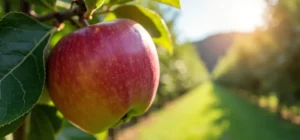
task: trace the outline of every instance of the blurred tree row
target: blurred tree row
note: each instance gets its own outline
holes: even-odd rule
[[[160,108],[167,102],[176,98],[185,93],[192,88],[193,88],[208,79],[208,74],[206,69],[203,63],[199,58],[196,49],[195,45],[188,41],[182,42],[184,43],[178,41],[178,34],[181,32],[177,30],[175,25],[177,20],[179,16],[179,11],[171,7],[167,7],[163,5],[154,4],[150,5],[151,9],[156,9],[165,21],[170,30],[172,36],[171,36],[173,43],[173,48],[174,50],[173,55],[169,55],[166,49],[161,47],[157,47],[160,61],[160,70],[161,70],[159,86],[156,98],[152,107],[155,110]]]
[[[178,19],[181,10],[161,4],[141,0],[140,4],[157,12],[165,21],[171,35],[172,44],[173,48],[173,54],[169,54],[168,50],[162,47],[157,47],[157,51],[159,56],[160,66],[160,78],[159,85],[156,97],[151,109],[154,110],[160,109],[165,103],[174,99],[185,93],[192,88],[200,84],[206,80],[209,76],[207,71],[204,65],[201,60],[198,56],[195,45],[191,42],[185,40],[180,43],[178,37],[180,33],[176,26],[176,22]]]
[[[227,54],[219,63],[214,72],[214,75],[217,82],[237,89],[243,89],[257,95],[264,95],[274,94],[277,96],[280,106],[289,106],[300,105],[300,27],[300,0],[278,0],[277,2],[266,0],[268,7],[265,14],[266,26],[260,28],[251,34],[245,37],[236,38],[235,42]]]

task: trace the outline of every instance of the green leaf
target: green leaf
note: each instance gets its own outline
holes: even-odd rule
[[[44,115],[45,113],[46,115],[49,119],[51,123],[55,133],[58,133],[59,131],[62,127],[63,119],[62,117],[58,115],[58,110],[53,106],[43,105],[39,104],[39,105],[35,107],[38,108],[42,111],[43,111]]]
[[[34,108],[31,113],[31,120],[29,136],[29,140],[55,140],[55,135],[53,126],[50,119],[49,118],[42,108],[39,106],[38,106]]]
[[[64,127],[61,132],[62,133],[59,133],[56,137],[57,140],[98,140],[93,136],[88,134],[75,127],[67,121],[64,121]]]
[[[96,138],[99,140],[105,140],[107,138],[108,132],[109,131],[104,131],[104,132],[97,134],[96,133]]]
[[[92,19],[92,14],[93,16],[94,11],[101,7],[105,0],[84,0],[86,5],[87,9],[86,13],[84,14],[85,18],[90,19]]]
[[[123,4],[129,2],[134,1],[136,0],[110,0],[109,3],[112,4]]]
[[[0,138],[4,137],[9,134],[13,132],[19,127],[21,126],[21,125],[24,121],[27,115],[25,115],[23,116],[11,123],[3,126],[1,127],[0,128]]]
[[[44,49],[48,43],[53,30],[45,26],[37,21],[26,15],[21,13],[11,13],[4,16],[0,22],[0,126],[8,124],[24,115],[26,113],[36,104],[41,94],[45,80],[45,72],[43,54]]]
[[[45,7],[46,8],[48,8],[52,10],[55,10],[56,0],[28,0],[28,3],[29,1],[32,5],[33,4]]]
[[[117,18],[126,18],[134,20],[139,23],[149,32],[152,37],[154,42],[158,45],[163,47],[167,49],[171,55],[173,52],[172,43],[169,31],[163,19],[155,12],[151,10],[141,6],[137,5],[125,5],[119,7],[114,10],[114,13]]]
[[[182,7],[180,5],[180,0],[155,0],[155,1],[165,4],[178,8]]]

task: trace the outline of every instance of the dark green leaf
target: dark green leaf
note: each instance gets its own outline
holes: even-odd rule
[[[22,116],[30,110],[37,102],[41,94],[44,85],[45,77],[45,73],[43,55],[44,48],[45,48],[51,35],[53,30],[24,14],[18,13],[9,13],[0,22],[0,93],[0,126],[3,125],[8,124]]]
[[[55,135],[53,126],[51,123],[51,121],[47,115],[41,107],[38,106],[34,108],[31,113],[31,120],[29,136],[29,140],[55,140]]]
[[[171,40],[169,31],[164,21],[158,14],[151,10],[141,6],[135,5],[125,5],[119,7],[114,10],[115,16],[118,18],[128,18],[134,20],[139,23],[149,32],[152,37],[154,42],[159,45],[166,48],[169,52],[171,54],[173,53],[172,42]]]
[[[61,133],[58,134],[56,138],[58,140],[95,140],[97,139],[93,136],[88,134],[73,126],[73,125],[66,121],[64,121],[64,127],[61,132]]]
[[[180,0],[155,0],[155,1],[165,4],[178,8],[182,7],[180,5]]]
[[[27,115],[25,115],[20,118],[9,124],[5,125],[1,127],[0,128],[0,138],[4,137],[9,134],[13,132],[23,123],[25,118],[26,118]]]
[[[42,111],[43,111],[44,115],[45,113],[46,115],[49,119],[51,123],[55,133],[56,133],[60,130],[62,126],[63,120],[58,114],[58,110],[53,106],[43,105],[39,105],[35,107],[38,108]]]
[[[55,8],[56,2],[56,0],[27,0],[32,4],[42,6],[46,8],[48,8],[52,10],[56,9]]]

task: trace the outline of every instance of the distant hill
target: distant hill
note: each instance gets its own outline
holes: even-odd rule
[[[249,35],[249,33],[238,33],[235,32],[231,33],[222,33],[210,36],[200,41],[194,43],[197,49],[199,55],[202,60],[205,64],[209,72],[212,72],[214,68],[218,62],[221,57],[225,55],[230,47],[231,47],[235,37],[240,36]]]

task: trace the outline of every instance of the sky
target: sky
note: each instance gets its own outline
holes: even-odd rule
[[[264,0],[181,0],[181,5],[180,16],[176,23],[177,27],[181,34],[180,38],[186,39],[194,41],[202,39],[210,35],[221,32],[239,31],[243,32],[247,32],[254,31],[255,27],[263,25],[263,16],[266,5],[265,6]]]

